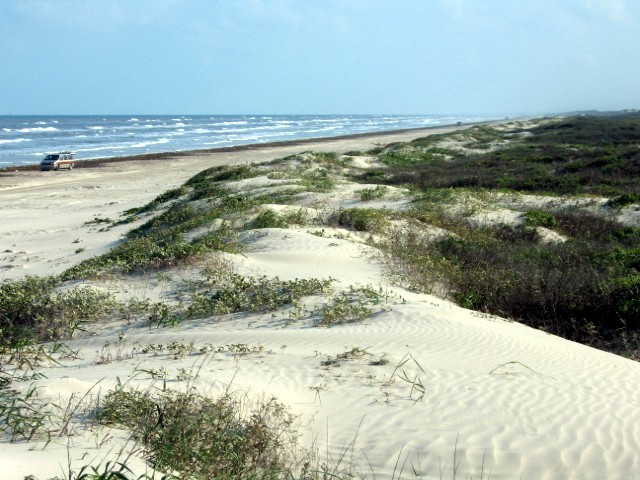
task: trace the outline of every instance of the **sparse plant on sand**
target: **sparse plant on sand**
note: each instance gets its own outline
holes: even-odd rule
[[[343,291],[339,292],[319,307],[317,326],[329,326],[346,323],[361,321],[373,314],[376,309],[383,311],[391,309],[390,302],[390,295],[381,289],[377,290],[369,286],[350,286],[348,291]]]
[[[427,390],[422,381],[421,374],[424,375],[426,372],[414,357],[409,352],[401,359],[394,369],[387,383],[392,384],[395,380],[397,378],[410,386],[409,398],[415,403],[421,402],[424,398]],[[410,367],[417,368],[418,371],[415,373],[411,371]]]
[[[304,296],[322,294],[329,286],[332,280],[300,279],[285,281],[263,277],[245,277],[233,274],[224,279],[224,283],[218,283],[220,279],[213,277],[206,282],[201,290],[193,294],[187,312],[188,317],[200,317],[210,315],[223,315],[236,312],[267,312],[292,304]]]
[[[104,395],[98,411],[98,420],[105,425],[124,426],[130,429],[145,450],[145,455],[155,470],[180,471],[180,477],[204,479],[215,478],[275,478],[293,468],[293,455],[297,436],[294,426],[294,418],[287,413],[283,406],[274,399],[268,399],[252,406],[239,395],[227,394],[217,399],[211,399],[192,391],[186,393],[170,390],[133,390],[120,386]]]
[[[388,191],[388,187],[380,185],[377,186],[358,190],[354,191],[354,195],[362,201],[369,201],[384,198]]]

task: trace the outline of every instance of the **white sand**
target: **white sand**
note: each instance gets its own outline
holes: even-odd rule
[[[44,369],[47,378],[39,381],[41,397],[54,400],[87,390],[112,387],[118,379],[130,379],[134,368],[167,369],[169,386],[182,389],[185,383],[176,380],[178,369],[202,365],[196,387],[213,395],[229,387],[255,395],[274,395],[300,417],[303,443],[315,442],[322,456],[336,459],[347,448],[364,474],[379,478],[459,478],[526,479],[640,479],[640,364],[514,323],[461,308],[431,296],[414,294],[388,285],[386,268],[371,257],[371,247],[339,237],[314,235],[304,230],[265,229],[243,235],[249,251],[231,258],[238,273],[296,278],[334,278],[336,287],[352,285],[380,287],[391,295],[386,305],[363,322],[318,329],[280,315],[242,315],[220,320],[194,321],[181,328],[153,330],[113,323],[94,336],[69,342],[83,357]],[[176,187],[203,168],[224,163],[239,163],[281,157],[301,150],[299,146],[168,160],[159,169],[146,162],[117,163],[98,169],[79,169],[69,172],[27,172],[0,179],[1,222],[0,227],[0,279],[57,273],[83,258],[104,252],[131,225],[100,233],[100,225],[84,225],[96,216],[116,218],[123,210],[144,204],[166,189]],[[66,473],[68,455],[75,470],[91,460],[104,461],[110,448],[115,456],[127,434],[116,430],[92,432],[80,430],[69,442],[55,439],[43,450],[43,443],[0,443],[0,479],[21,480],[29,473],[43,479]],[[244,344],[264,350],[239,356],[226,353],[207,355],[192,354],[178,361],[166,355],[127,355],[135,344],[168,343],[174,340],[217,345]],[[314,150],[367,149],[372,143],[397,141],[401,138],[365,138],[303,147]],[[107,341],[117,341],[119,333],[126,335],[119,360],[115,345],[107,349],[113,358],[109,364],[98,364]],[[356,347],[368,353],[327,365],[322,363]],[[383,357],[390,361],[384,365],[368,364]],[[130,382],[146,384],[141,374]],[[131,285],[131,292],[139,292],[143,287]],[[130,464],[143,469],[142,460]],[[402,372],[395,367],[404,361]]]

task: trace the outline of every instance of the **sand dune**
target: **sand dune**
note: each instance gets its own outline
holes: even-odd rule
[[[319,329],[308,319],[285,308],[271,314],[239,314],[193,321],[178,328],[153,329],[117,320],[67,343],[82,358],[43,368],[40,396],[57,401],[93,388],[95,392],[113,387],[118,378],[133,385],[149,385],[149,377],[134,371],[166,369],[166,380],[171,387],[184,389],[187,382],[178,379],[180,371],[200,370],[192,386],[213,395],[231,388],[258,397],[272,394],[298,415],[303,445],[315,444],[322,458],[354,460],[354,470],[372,478],[629,479],[640,477],[640,364],[505,320],[465,309],[433,296],[413,293],[390,283],[388,268],[377,259],[373,248],[341,232],[326,230],[321,237],[313,228],[262,229],[245,232],[241,239],[248,249],[241,255],[225,255],[234,272],[248,276],[333,279],[333,295],[354,286],[381,292],[381,300],[364,320]],[[79,169],[66,173],[25,172],[10,178],[12,186],[0,186],[3,220],[0,226],[0,279],[18,278],[27,274],[52,274],[108,249],[130,226],[100,232],[100,223],[88,223],[96,217],[117,217],[123,210],[144,204],[162,191],[177,186],[206,166],[283,157],[291,152],[287,148],[171,160],[164,168],[150,168],[150,163],[119,163],[88,171]],[[21,480],[30,473],[43,480],[67,471],[67,457],[75,468],[93,459],[101,461],[117,454],[128,435],[119,430],[80,431],[70,441],[55,439],[44,449],[42,443],[0,443],[0,478]],[[165,344],[194,342],[195,350],[179,359],[165,353],[155,355],[134,350],[134,345]],[[150,277],[128,286],[127,294],[115,278],[111,287],[122,295],[145,295],[162,290],[161,279]],[[383,139],[374,137],[308,147],[342,151],[367,147]],[[197,348],[207,344],[218,346],[245,344],[249,352],[198,353]],[[333,196],[329,209],[354,196]],[[131,464],[144,472],[144,461],[137,459]],[[311,310],[320,300],[310,298],[305,308]],[[260,182],[246,182],[243,188],[258,188]]]

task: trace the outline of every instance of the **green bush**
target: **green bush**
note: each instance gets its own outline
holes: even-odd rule
[[[138,215],[145,212],[151,211],[155,209],[159,206],[164,204],[168,202],[179,198],[184,195],[188,192],[188,188],[184,185],[177,188],[171,189],[166,191],[159,195],[153,200],[147,204],[140,208],[136,209],[132,209],[124,213]]]
[[[297,279],[290,281],[283,281],[277,278],[271,279],[264,276],[256,278],[234,274],[224,279],[218,279],[214,276],[206,279],[204,289],[193,294],[191,298],[191,304],[188,309],[187,316],[192,318],[213,315],[224,315],[239,312],[266,312],[273,311],[284,306],[291,305],[304,296],[320,294],[327,290],[332,280],[304,279]]]
[[[350,208],[348,209],[342,209],[332,216],[330,220],[338,225],[352,230],[365,232],[378,233],[382,233],[389,225],[387,210],[382,210],[363,208]]]
[[[431,137],[427,140],[389,146],[378,151],[379,159],[390,166],[384,183],[405,185],[410,184],[420,188],[466,188],[470,187],[507,189],[520,191],[549,192],[560,194],[574,194],[583,193],[607,195],[614,191],[632,196],[620,198],[622,203],[632,201],[637,192],[637,178],[640,173],[640,149],[632,133],[640,131],[640,117],[636,114],[625,117],[572,118],[559,128],[557,123],[534,128],[530,136],[517,138],[511,132],[482,127]],[[451,140],[471,149],[485,148],[490,145],[499,145],[498,149],[489,149],[485,152],[469,151],[465,152],[441,147],[437,143]],[[614,199],[612,206],[621,204]]]
[[[613,308],[623,323],[626,330],[638,330],[640,327],[640,274],[634,274],[622,278],[616,279],[611,295]]]
[[[524,225],[532,227],[543,227],[551,229],[555,228],[557,226],[557,222],[555,217],[553,213],[551,212],[540,210],[530,210],[524,213]]]
[[[385,250],[396,271],[404,271],[412,287],[428,291],[434,285],[440,285],[463,307],[507,317],[573,340],[605,346],[623,334],[640,328],[640,291],[640,251],[635,229],[622,226],[615,221],[577,210],[556,213],[557,228],[570,238],[566,242],[555,244],[541,244],[535,231],[525,226],[465,227],[446,225],[457,234],[428,243],[410,232],[396,233],[388,238]],[[536,222],[548,220],[536,214]]]
[[[102,424],[128,427],[144,448],[144,454],[155,470],[179,472],[180,478],[203,479],[223,478],[228,479],[276,478],[287,477],[295,466],[293,460],[297,435],[294,428],[293,417],[273,398],[250,406],[237,395],[227,394],[217,399],[208,398],[191,390],[187,393],[165,390],[153,394],[149,391],[127,390],[119,386],[105,395],[97,414],[98,419]]]
[[[302,175],[300,182],[303,187],[309,191],[323,193],[331,192],[336,187],[336,180],[330,176],[327,170],[322,169],[315,173]]]
[[[282,216],[270,209],[265,210],[261,211],[251,224],[253,228],[259,229],[262,228],[286,228],[288,224],[287,220]]]
[[[39,277],[29,276],[23,279],[4,282],[0,286],[0,346],[9,346],[54,340],[62,338],[69,338],[83,323],[100,318],[116,310],[119,306],[112,295],[100,292],[88,287],[71,289],[64,292],[55,292],[58,281],[53,277]]]
[[[636,203],[640,201],[640,194],[634,193],[626,193],[628,194],[623,194],[616,197],[608,201],[607,205],[613,208],[621,208],[626,206],[632,204]]]
[[[369,188],[361,189],[354,192],[356,197],[363,201],[369,201],[382,198],[387,194],[388,188],[384,186],[378,185],[379,186]]]
[[[363,180],[368,181],[374,181],[382,179],[385,177],[386,173],[385,171],[380,169],[375,168],[373,169],[369,169],[365,171],[362,175]]]

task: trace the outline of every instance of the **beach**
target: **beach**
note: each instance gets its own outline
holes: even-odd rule
[[[640,477],[640,364],[496,316],[465,309],[436,296],[413,292],[393,282],[393,272],[361,234],[325,227],[248,229],[239,239],[246,248],[241,254],[227,253],[210,259],[219,268],[247,278],[331,279],[332,292],[325,298],[305,298],[298,306],[300,313],[289,307],[267,313],[249,312],[200,319],[171,328],[154,328],[119,317],[91,326],[66,343],[78,358],[44,363],[38,383],[38,398],[62,404],[125,384],[143,389],[160,383],[179,390],[193,389],[213,397],[233,390],[253,400],[275,397],[295,416],[301,447],[314,449],[321,463],[367,478],[580,479],[630,479]],[[60,274],[71,266],[111,250],[135,224],[103,226],[186,181],[204,169],[225,165],[246,165],[284,158],[302,152],[362,152],[387,144],[455,130],[449,127],[234,149],[102,162],[68,171],[44,172],[29,170],[0,172],[0,280]],[[126,458],[130,467],[140,476],[147,471],[139,448],[123,428],[76,425],[72,436],[53,435],[49,442],[0,442],[0,477],[4,480],[23,480],[30,474],[41,480],[75,471],[85,464],[101,465]],[[123,299],[163,300],[179,282],[196,279],[201,265],[182,265],[166,272],[108,278],[85,284]],[[352,207],[407,208],[409,194],[394,186],[382,197],[366,204],[355,195],[363,186],[343,181],[335,191],[304,195],[297,206],[310,216]],[[368,299],[362,320],[322,326],[311,324],[304,312],[318,311],[341,298],[342,292],[357,292]],[[227,182],[226,187],[235,192],[274,195],[286,179],[266,175]],[[177,355],[167,349],[143,352],[148,345],[184,345],[184,353]],[[350,153],[353,169],[369,165],[366,155]],[[13,385],[19,391],[29,390],[29,381]],[[273,210],[287,210],[273,201]]]
[[[221,165],[247,164],[266,161],[307,150],[327,151],[367,150],[383,144],[405,141],[425,135],[450,131],[455,127],[441,128],[353,136],[336,139],[319,139],[315,141],[297,141],[266,145],[254,145],[206,152],[198,151],[146,155],[142,157],[127,157],[81,162],[73,171],[40,172],[35,165],[28,170],[8,171],[0,172],[0,196],[3,212],[0,240],[0,279],[18,278],[26,274],[39,275],[59,274],[73,263],[104,252],[128,230],[126,226],[99,233],[100,227],[90,223],[96,218],[116,218],[124,211],[145,204],[164,191],[177,187],[203,169]],[[84,252],[73,254],[78,248],[84,248]]]

